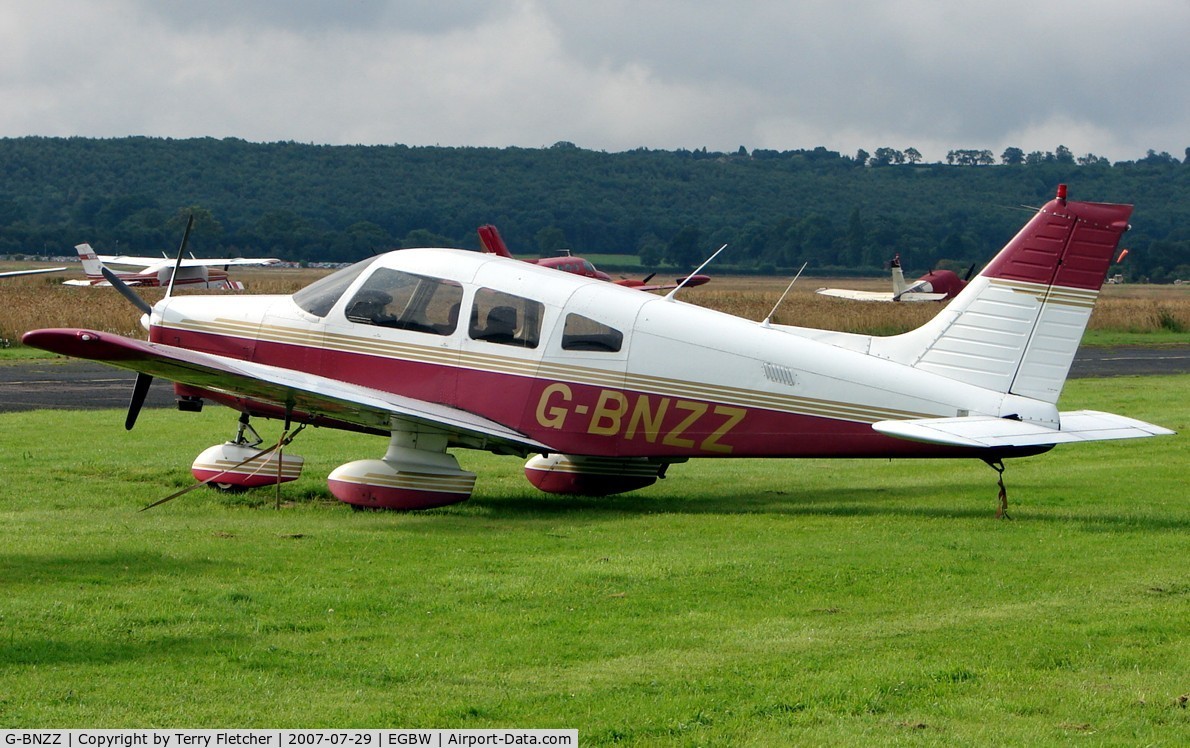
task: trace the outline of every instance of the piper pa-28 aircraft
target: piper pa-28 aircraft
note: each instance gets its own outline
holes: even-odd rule
[[[643,291],[655,291],[676,289],[679,285],[689,288],[705,284],[710,280],[709,276],[697,274],[668,283],[652,284],[653,274],[643,280],[623,278],[615,281],[606,273],[597,269],[591,262],[581,257],[571,256],[567,250],[566,254],[555,257],[526,260],[525,261],[536,265],[609,282]],[[495,226],[489,225],[479,226],[478,233],[481,244],[485,252],[512,259],[512,255]]]
[[[816,289],[818,294],[854,300],[888,302],[906,302],[941,301],[954,298],[966,285],[975,266],[970,267],[966,279],[959,278],[957,274],[949,270],[932,270],[911,283],[906,283],[898,254],[892,260],[890,264],[893,287],[893,292],[876,292],[846,289],[824,288]]]
[[[168,296],[151,307],[125,287],[146,311],[148,342],[84,329],[46,329],[25,333],[26,345],[139,372],[126,424],[131,429],[152,376],[173,380],[182,410],[196,410],[208,399],[242,412],[236,439],[203,452],[191,468],[197,478],[234,487],[269,485],[296,478],[302,460],[277,448],[257,450],[248,417],[261,416],[299,423],[361,431],[389,437],[383,457],[346,463],[329,474],[329,488],[336,497],[358,507],[417,509],[462,502],[470,497],[477,475],[463,470],[449,448],[461,447],[529,457],[524,473],[539,490],[560,494],[608,495],[650,486],[673,464],[697,457],[914,457],[979,458],[1002,472],[1004,459],[1039,454],[1061,443],[1154,436],[1173,432],[1128,417],[1093,411],[1058,412],[1056,403],[1116,244],[1127,228],[1132,206],[1067,201],[1064,186],[946,308],[920,329],[886,338],[756,322],[596,280],[491,255],[452,249],[407,249],[376,256],[320,280],[291,296]]]
[[[90,287],[108,286],[112,285],[102,272],[105,265],[121,265],[143,268],[136,272],[119,272],[114,274],[128,286],[168,286],[176,264],[174,259],[130,256],[97,255],[89,244],[84,243],[75,246],[87,278],[62,281],[67,285]],[[209,289],[244,290],[243,283],[229,279],[227,269],[232,266],[276,264],[280,261],[275,258],[236,258],[204,259],[182,258],[174,285]]]

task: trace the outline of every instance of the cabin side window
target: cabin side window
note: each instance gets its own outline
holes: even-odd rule
[[[471,313],[469,331],[471,338],[493,343],[536,349],[539,343],[544,307],[540,302],[487,288],[480,288],[476,293]]]
[[[380,267],[361,287],[347,304],[345,314],[351,322],[439,335],[449,335],[455,331],[464,291],[459,283]]]
[[[562,339],[562,349],[570,351],[618,352],[622,349],[623,334],[614,328],[582,315],[571,313],[566,316]]]

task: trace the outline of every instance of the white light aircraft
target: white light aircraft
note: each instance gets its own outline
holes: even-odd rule
[[[120,272],[115,274],[127,285],[150,287],[168,286],[177,264],[174,259],[117,255],[97,255],[89,244],[84,243],[75,246],[87,278],[62,281],[66,285],[89,287],[106,287],[112,285],[102,272],[106,265],[119,265],[143,268],[136,272]],[[226,271],[231,266],[278,264],[277,258],[226,258],[202,259],[191,257],[181,259],[174,285],[209,289],[244,290],[243,282],[231,280]]]
[[[957,274],[948,270],[932,270],[912,283],[906,283],[898,254],[893,259],[890,264],[893,288],[892,292],[877,292],[847,289],[821,288],[815,290],[818,294],[853,300],[885,302],[909,302],[942,301],[955,297],[965,287],[974,269],[974,265],[968,270],[967,279],[960,279]]]
[[[389,438],[383,457],[349,462],[329,474],[330,492],[353,506],[418,510],[469,499],[477,476],[461,468],[450,448],[468,448],[530,457],[524,469],[530,482],[549,493],[607,495],[649,486],[673,464],[699,457],[977,458],[1002,472],[1004,459],[1043,453],[1057,444],[1171,434],[1167,429],[1123,416],[1082,410],[1061,413],[1055,405],[1114,251],[1129,222],[1132,206],[1067,201],[1064,186],[946,308],[921,328],[898,336],[878,337],[760,323],[603,282],[488,254],[448,249],[408,249],[376,256],[322,279],[291,296],[168,296],[152,306],[117,284],[144,309],[149,341],[83,329],[47,329],[25,333],[24,344],[139,372],[125,426],[131,429],[153,376],[173,380],[182,410],[196,410],[207,400],[241,411],[237,438],[202,452],[191,469],[197,478],[234,488],[276,484],[297,477],[302,460],[283,451],[294,423],[358,430]],[[260,450],[249,417],[283,418],[287,427],[275,447]]]

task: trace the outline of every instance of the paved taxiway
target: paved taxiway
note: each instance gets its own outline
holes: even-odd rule
[[[0,364],[0,412],[24,411],[37,409],[126,408],[135,377],[134,373],[91,362],[61,359],[47,359]],[[1190,345],[1165,348],[1127,347],[1109,348],[1081,348],[1071,369],[1071,377],[1090,377],[1189,373],[1190,369]],[[155,381],[146,400],[146,407],[174,407],[173,387],[168,382]]]

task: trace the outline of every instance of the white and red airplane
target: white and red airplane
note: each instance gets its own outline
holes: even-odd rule
[[[329,474],[329,489],[352,506],[415,509],[451,504],[469,499],[477,476],[460,467],[451,447],[530,457],[524,471],[532,484],[549,493],[607,495],[649,486],[673,464],[700,457],[979,458],[1002,472],[1004,459],[1043,453],[1057,444],[1171,434],[1164,428],[1119,415],[1089,411],[1058,412],[1056,403],[1115,248],[1128,225],[1132,206],[1067,201],[1064,186],[946,308],[920,329],[887,338],[756,322],[658,296],[487,254],[448,249],[410,249],[379,255],[323,278],[291,296],[168,296],[151,307],[125,287],[146,312],[149,341],[84,329],[46,329],[25,333],[24,344],[139,372],[126,424],[131,429],[152,376],[173,380],[182,410],[195,410],[207,399],[241,411],[238,438],[203,452],[191,468],[198,479],[235,487],[270,485],[297,477],[302,460],[278,449],[259,451],[247,436],[250,415],[286,419],[285,445],[293,422],[368,432],[389,438],[383,457],[346,463]]]
[[[705,284],[711,280],[709,276],[697,274],[668,283],[652,284],[653,274],[643,280],[623,278],[615,281],[606,273],[597,269],[591,262],[581,257],[571,255],[568,253],[554,257],[522,260],[532,264],[578,275],[610,282],[643,291],[672,290],[680,286],[689,288]],[[485,252],[511,259],[514,258],[496,227],[489,224],[477,228],[481,244]]]
[[[75,246],[87,278],[62,281],[66,285],[93,287],[104,287],[112,285],[102,272],[105,265],[120,265],[143,268],[136,272],[120,272],[114,273],[128,286],[155,287],[168,285],[175,268],[176,261],[165,257],[160,258],[117,255],[97,255],[88,243]],[[191,257],[182,259],[175,282],[176,286],[211,289],[244,290],[243,283],[231,280],[228,276],[227,269],[232,266],[257,265],[268,265],[278,263],[277,258],[234,258],[200,259]]]
[[[887,302],[907,302],[942,301],[956,297],[967,284],[967,280],[962,278],[950,270],[932,270],[912,283],[906,283],[898,254],[892,260],[890,264],[893,287],[892,292],[877,292],[847,289],[821,288],[815,290],[818,294],[853,300]],[[969,279],[974,266],[967,273]]]

